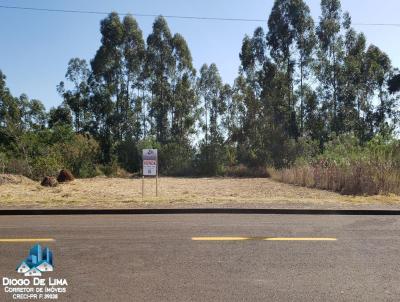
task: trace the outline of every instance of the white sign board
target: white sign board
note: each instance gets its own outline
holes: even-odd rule
[[[146,176],[155,176],[157,175],[158,163],[158,158],[157,149],[143,149],[143,175]]]

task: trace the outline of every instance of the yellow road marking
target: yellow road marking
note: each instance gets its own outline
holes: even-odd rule
[[[250,238],[248,237],[192,237],[192,240],[195,241],[237,241],[246,240],[250,240]]]
[[[337,239],[335,238],[315,238],[309,237],[305,238],[295,237],[192,237],[193,242],[194,241],[248,241],[252,240],[271,241],[337,241]]]
[[[50,238],[10,238],[6,239],[4,238],[0,238],[0,243],[20,243],[37,242],[51,242],[55,241],[54,239]]]
[[[335,238],[281,238],[277,237],[279,238],[266,238],[262,240],[269,241],[337,241],[337,239]]]

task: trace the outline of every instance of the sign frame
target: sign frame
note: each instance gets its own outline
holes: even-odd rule
[[[143,149],[142,153],[143,169],[143,176],[158,176],[158,154],[157,149]]]
[[[158,149],[143,149],[142,152],[142,200],[144,196],[144,182],[145,176],[155,176],[156,180],[156,197],[158,197]]]

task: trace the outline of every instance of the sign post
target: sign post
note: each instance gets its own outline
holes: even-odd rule
[[[156,195],[158,198],[158,154],[157,149],[143,149],[143,155],[142,153],[143,163],[143,172],[142,193],[142,198],[144,195],[144,177],[147,176],[155,176],[156,178]]]

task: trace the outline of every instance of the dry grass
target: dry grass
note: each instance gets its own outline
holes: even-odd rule
[[[9,184],[34,184],[34,181],[26,177],[21,175],[5,174],[0,174],[0,185]]]
[[[164,207],[173,205],[186,206],[196,206],[229,205],[234,204],[238,206],[248,204],[263,206],[320,207],[334,208],[357,204],[380,203],[400,204],[400,198],[396,196],[377,196],[366,198],[346,196],[331,192],[294,186],[267,179],[201,178],[197,179],[185,178],[159,178],[159,197],[155,198],[155,179],[146,179],[145,186],[145,197],[142,201],[141,188],[142,183],[141,179],[130,179],[98,177],[91,179],[78,179],[70,183],[62,184],[54,188],[41,187],[38,183],[31,182],[16,184],[5,184],[0,186],[0,207],[102,207]]]
[[[298,185],[310,188],[314,188],[333,191],[346,195],[358,195],[373,196],[379,194],[400,194],[400,174],[398,170],[390,167],[387,168],[383,165],[373,165],[362,163],[355,163],[348,167],[315,165],[315,166],[306,165],[302,166],[295,166],[290,168],[279,170],[270,169],[270,173],[273,179],[286,183]]]

